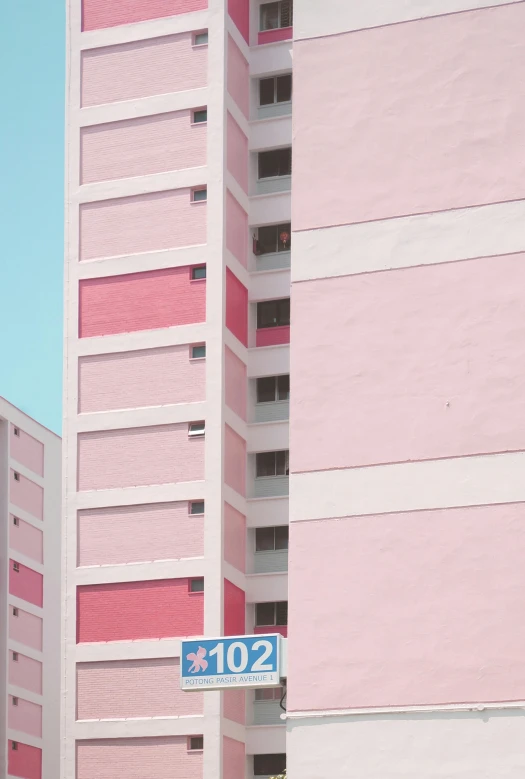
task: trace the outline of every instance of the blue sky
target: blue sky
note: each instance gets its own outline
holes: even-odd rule
[[[65,0],[16,0],[3,6],[0,28],[0,150],[2,162],[0,177],[0,349],[0,394],[55,432],[61,433],[63,228],[64,50]]]

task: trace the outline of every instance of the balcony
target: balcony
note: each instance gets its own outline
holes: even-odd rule
[[[290,145],[286,147],[257,152],[257,175],[255,195],[263,195],[287,191],[291,190],[292,156],[292,150]]]
[[[256,347],[265,347],[290,343],[290,298],[280,298],[282,299],[265,301],[257,303],[257,320],[256,339],[255,343]]]
[[[253,703],[253,709],[252,724],[255,726],[281,725],[285,724],[281,717],[283,710],[280,705],[280,701],[282,694],[282,688],[279,687],[275,688],[268,688],[255,690],[255,699]]]
[[[260,21],[258,37],[257,41],[258,45],[262,45],[290,39],[293,37],[293,4],[292,0],[278,0],[274,2],[267,2],[260,5]]]

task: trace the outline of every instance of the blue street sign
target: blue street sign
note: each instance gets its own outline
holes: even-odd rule
[[[280,644],[281,636],[277,634],[255,635],[181,641],[181,686],[182,690],[225,689],[238,687],[253,688],[278,685],[280,680]]]

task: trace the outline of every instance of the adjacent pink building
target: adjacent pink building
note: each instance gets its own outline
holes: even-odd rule
[[[3,702],[0,712],[0,775],[12,779],[55,779],[59,772],[60,728],[60,644],[61,538],[60,530],[61,482],[61,439],[0,397],[0,510],[2,587],[0,601],[0,696]]]

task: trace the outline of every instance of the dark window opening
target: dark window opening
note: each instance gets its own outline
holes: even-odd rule
[[[259,179],[282,177],[283,176],[290,176],[292,171],[292,150],[290,146],[285,148],[269,150],[270,151],[259,152],[258,157],[258,175]]]
[[[265,31],[293,26],[293,4],[292,0],[279,0],[276,2],[272,2],[261,5],[260,10],[260,31]]]
[[[282,774],[286,768],[286,754],[265,754],[261,755],[254,755],[254,776],[266,776]]]
[[[207,109],[200,109],[193,112],[193,122],[194,124],[201,123],[206,123],[207,121]]]
[[[257,402],[258,404],[290,400],[290,379],[289,375],[282,375],[280,376],[265,377],[257,379]]]
[[[282,450],[284,451],[256,453],[256,477],[260,478],[278,476],[289,476],[289,450]]]
[[[277,300],[261,302],[257,304],[257,328],[260,329],[290,325],[290,298],[285,298]]]
[[[192,501],[190,504],[190,514],[195,515],[199,515],[204,514],[205,504],[204,500],[200,501]]]
[[[266,226],[258,228],[255,248],[257,256],[261,255],[281,252],[286,251],[290,251],[291,243],[291,223],[282,223],[282,224]]]
[[[193,736],[189,738],[189,750],[193,751],[196,750],[203,750],[204,743],[203,736]]]
[[[280,103],[291,102],[292,96],[292,74],[285,75],[261,79],[259,80],[259,106],[271,105]]]
[[[191,280],[197,280],[206,279],[206,267],[204,264],[203,266],[199,266],[191,268]]]
[[[287,550],[289,545],[289,530],[288,526],[275,526],[277,527],[259,528],[256,529],[256,544],[255,548],[256,552],[276,551],[281,550]]]
[[[284,602],[256,603],[256,619],[255,623],[257,627],[286,626],[288,623],[288,602]]]
[[[190,592],[203,592],[204,590],[204,578],[196,578],[190,580]]]

